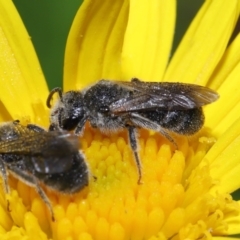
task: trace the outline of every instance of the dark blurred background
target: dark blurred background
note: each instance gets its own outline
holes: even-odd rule
[[[63,62],[64,51],[67,37],[70,27],[76,12],[81,4],[82,0],[28,0],[13,0],[13,1],[19,12],[31,37],[44,73],[50,89],[57,86],[62,86]],[[189,24],[192,19],[204,1],[205,0],[178,0],[177,26],[175,35],[174,48],[176,47]]]

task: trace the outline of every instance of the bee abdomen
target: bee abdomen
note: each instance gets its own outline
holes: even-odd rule
[[[204,115],[202,109],[203,108],[193,108],[195,109],[181,110],[173,111],[169,111],[164,118],[161,125],[165,128],[176,133],[183,135],[192,135],[199,131],[202,127],[204,123]]]
[[[203,108],[192,108],[194,109],[178,110],[162,110],[146,111],[141,113],[142,116],[156,123],[161,127],[172,132],[183,135],[192,135],[199,131],[202,127],[204,123],[204,115],[202,109]]]

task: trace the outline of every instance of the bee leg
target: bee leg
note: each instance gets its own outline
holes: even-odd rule
[[[174,140],[167,132],[162,129],[159,131],[157,131],[172,143],[176,149],[178,149],[178,145],[177,144]]]
[[[137,166],[138,172],[138,177],[139,175],[137,183],[140,184],[141,184],[142,173],[141,168],[141,163],[138,152],[138,147],[137,134],[137,130],[136,128],[132,126],[128,126],[129,136],[129,141],[134,154],[135,160]]]
[[[33,177],[35,181],[35,188],[38,193],[44,202],[47,206],[51,214],[52,220],[54,223],[55,221],[54,213],[52,207],[52,206],[49,199],[44,191],[41,187],[38,180],[34,177]]]
[[[41,187],[39,183],[39,182],[35,176],[28,172],[25,172],[20,169],[16,166],[9,166],[9,170],[10,170],[18,176],[18,178],[24,182],[29,186],[35,187],[36,192],[37,191],[41,198],[47,206],[50,212],[52,219],[52,221],[55,221],[55,219],[53,211],[52,206],[49,199],[44,191]]]
[[[158,132],[167,139],[174,145],[177,150],[178,148],[178,147],[176,143],[172,137],[158,124],[157,123],[150,120],[149,119],[142,116],[138,114],[132,112],[130,120],[136,125],[140,127]]]
[[[86,115],[85,118],[84,116],[78,124],[75,130],[75,134],[78,136],[82,136],[83,134],[84,129],[86,121],[87,121],[88,117]]]
[[[4,192],[7,194],[11,193],[10,192],[10,187],[9,189],[8,179],[6,165],[5,165],[3,160],[0,157],[0,172],[2,176],[3,180],[3,182]],[[10,213],[10,204],[8,200],[7,201],[7,209]]]
[[[42,128],[34,124],[29,124],[28,123],[27,128],[36,132],[44,132],[46,131]]]
[[[60,108],[59,106],[58,113],[58,124],[59,125],[55,124],[55,129],[53,130],[59,130],[57,129],[64,127],[62,126],[61,125],[61,117],[63,112],[63,108],[62,107]]]

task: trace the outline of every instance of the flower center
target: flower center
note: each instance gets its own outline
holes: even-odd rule
[[[12,184],[23,199],[24,211],[16,208],[16,198],[10,197],[9,200],[12,207],[10,215],[15,216],[23,220],[14,220],[19,226],[23,226],[24,213],[29,209],[38,217],[41,228],[48,232],[50,236],[57,236],[57,239],[65,239],[71,235],[75,239],[117,239],[121,240],[128,239],[206,239],[224,232],[227,228],[227,217],[239,214],[239,209],[229,194],[219,194],[210,190],[215,184],[209,173],[209,167],[207,163],[201,168],[199,164],[210,147],[211,141],[206,137],[201,136],[189,137],[176,137],[177,149],[159,134],[141,130],[139,134],[140,155],[143,175],[141,184],[137,184],[138,173],[132,152],[128,143],[127,133],[123,132],[109,136],[87,127],[81,140],[82,148],[89,166],[90,176],[90,183],[88,187],[73,196],[62,195],[46,191],[54,207],[56,222],[52,223],[47,209],[32,188],[28,188],[22,183]],[[47,213],[49,222],[45,221]],[[21,216],[17,215],[21,212]]]

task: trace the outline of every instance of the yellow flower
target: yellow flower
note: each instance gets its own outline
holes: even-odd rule
[[[10,213],[6,208],[6,197],[1,187],[0,194],[0,239],[105,239],[123,240],[160,239],[203,239],[240,233],[240,202],[233,200],[230,194],[240,187],[240,120],[238,116],[240,105],[240,96],[237,83],[240,75],[240,35],[236,36],[229,45],[229,41],[239,15],[240,7],[240,0],[205,1],[168,65],[174,30],[175,12],[176,4],[175,0],[161,1],[132,0],[128,1],[115,0],[95,1],[85,0],[78,12],[73,23],[67,43],[64,74],[64,90],[81,89],[101,78],[129,80],[134,76],[146,81],[180,81],[209,86],[220,94],[220,100],[205,108],[206,121],[205,126],[199,133],[192,137],[176,136],[178,151],[159,134],[141,130],[139,138],[143,173],[143,184],[137,185],[137,171],[125,132],[108,136],[87,126],[82,140],[82,147],[91,172],[97,179],[90,177],[90,185],[75,196],[69,196],[47,191],[55,213],[56,221],[52,222],[48,210],[34,189],[10,177],[11,194],[7,197],[10,203]],[[35,123],[48,127],[48,113],[45,104],[48,91],[29,38],[14,7],[10,1],[0,0],[0,41],[1,121],[19,119],[25,123]]]

